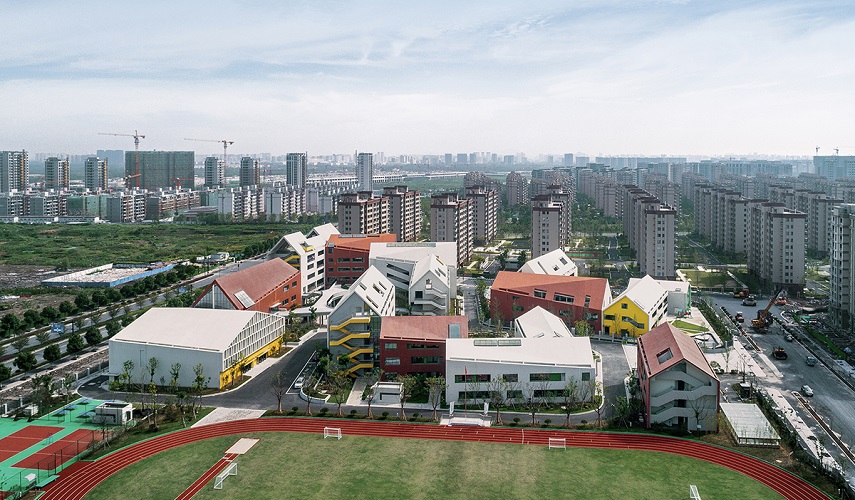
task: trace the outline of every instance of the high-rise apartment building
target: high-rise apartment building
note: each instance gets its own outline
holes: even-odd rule
[[[532,244],[531,257],[536,258],[555,250],[564,248],[567,237],[564,231],[562,212],[563,208],[563,203],[553,200],[548,194],[535,196],[531,201]]]
[[[790,207],[806,214],[806,251],[816,256],[823,257],[828,256],[832,230],[830,223],[832,218],[832,208],[845,202],[842,198],[834,198],[822,192],[801,189],[794,192],[794,206]]]
[[[474,244],[474,200],[459,198],[458,193],[444,193],[431,196],[430,242],[457,242],[458,265],[462,265],[470,259]]]
[[[813,161],[816,173],[829,179],[851,178],[855,177],[855,156],[841,156],[835,155],[833,156],[815,156]]]
[[[107,190],[108,178],[108,165],[107,160],[103,160],[96,156],[90,156],[85,160],[84,167],[84,185],[86,189],[92,192],[98,192]]]
[[[225,187],[226,183],[225,176],[225,164],[218,157],[210,156],[205,158],[204,169],[204,175],[205,177],[204,186],[210,188]]]
[[[574,155],[571,153],[565,153],[564,155],[563,166],[567,167],[571,167],[575,165],[574,160]]]
[[[338,231],[342,234],[378,234],[390,232],[389,216],[390,206],[390,199],[385,196],[374,197],[371,191],[361,191],[357,193],[349,193],[341,195],[338,205]]]
[[[829,311],[837,326],[850,331],[855,330],[855,278],[855,268],[852,264],[855,247],[855,223],[855,204],[842,204],[832,208],[830,224],[831,230],[830,255],[830,282]]]
[[[139,177],[135,177],[136,173],[136,155],[134,151],[125,151],[125,174],[131,186],[153,191],[162,188],[171,188],[178,183],[184,188],[195,189],[195,184],[195,153],[191,151],[139,151]]]
[[[420,192],[416,190],[408,190],[406,184],[392,187],[383,187],[383,197],[389,198],[389,215],[390,219],[389,232],[396,234],[398,242],[405,242],[418,241],[422,223],[422,214]]]
[[[359,191],[373,191],[373,153],[356,153],[356,177]]]
[[[44,190],[65,190],[69,188],[70,177],[69,170],[69,163],[68,159],[61,159],[57,157],[50,157],[45,160],[45,173]]]
[[[307,153],[288,153],[286,156],[286,182],[288,185],[295,186],[300,189],[305,189],[307,181]]]
[[[22,191],[27,188],[29,176],[29,157],[27,151],[0,151],[0,192],[9,192],[15,190]]]
[[[476,185],[465,189],[466,198],[471,199],[475,202],[473,206],[474,212],[473,217],[474,237],[476,245],[483,245],[493,240],[495,237],[497,229],[497,221],[499,205],[499,192],[494,189],[490,189],[484,186]]]
[[[239,179],[240,185],[241,187],[256,186],[261,186],[260,167],[259,161],[253,158],[245,156],[241,158],[240,162]]]
[[[802,291],[805,281],[805,232],[806,214],[789,208],[780,203],[766,202],[757,202],[751,204],[747,268],[749,273],[757,278],[766,289],[776,291],[782,288],[795,295]]]
[[[512,171],[506,177],[506,198],[509,206],[521,205],[528,204],[530,200],[529,193],[529,184],[528,179],[519,173]]]
[[[677,211],[648,192],[633,185],[625,185],[622,205],[623,226],[630,248],[635,251],[640,273],[649,275],[657,279],[674,279],[676,275],[676,247],[675,232]]]

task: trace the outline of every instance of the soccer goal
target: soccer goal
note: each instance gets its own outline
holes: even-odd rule
[[[566,449],[566,438],[548,438],[548,449]]]
[[[690,485],[690,499],[693,500],[701,500],[701,497],[698,490],[696,485]]]
[[[215,477],[214,485],[214,489],[220,490],[223,489],[223,482],[226,477],[231,476],[236,476],[238,472],[237,462],[231,461],[226,467],[226,468]]]
[[[339,441],[342,437],[341,429],[339,428],[325,427],[324,430],[324,440],[328,437],[336,437]]]

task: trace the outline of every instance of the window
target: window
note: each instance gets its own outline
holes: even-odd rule
[[[523,397],[522,392],[521,390],[509,390],[508,389],[506,398],[510,400],[513,399],[520,399]]]
[[[491,374],[470,374],[468,375],[455,375],[454,379],[455,383],[467,383],[486,382],[490,382],[491,378]]]
[[[574,298],[575,297],[556,293],[554,295],[554,300],[558,302],[570,303],[574,303]]]
[[[606,315],[605,314],[604,319],[608,321],[613,321],[615,320],[615,316],[613,315]]]
[[[537,381],[564,381],[565,377],[565,373],[531,373],[530,376],[530,381],[534,382]]]
[[[590,381],[591,379],[591,373],[589,372],[583,372],[581,375],[581,380],[584,381]]]
[[[442,362],[442,358],[439,356],[415,356],[411,358],[411,364],[438,364]]]
[[[546,298],[546,291],[542,290],[535,289],[534,292],[534,296],[538,298]]]
[[[387,349],[391,349],[393,350],[398,348],[397,345],[397,343],[393,342],[387,342],[384,344],[384,348]]]
[[[439,345],[435,344],[420,344],[408,343],[407,346],[408,349],[423,349],[427,348],[430,349],[439,348]]]
[[[394,365],[395,366],[400,365],[400,358],[394,357],[390,358],[385,359],[385,364],[390,366]]]
[[[621,306],[622,309],[628,309],[628,304],[626,303],[622,303]]]
[[[502,374],[502,379],[507,382],[518,382],[518,374]]]

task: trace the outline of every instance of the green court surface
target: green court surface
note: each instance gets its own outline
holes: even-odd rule
[[[777,493],[743,475],[720,466],[689,458],[664,453],[637,451],[570,448],[550,449],[540,446],[346,436],[342,440],[324,439],[318,434],[284,433],[259,433],[208,439],[166,451],[128,467],[106,480],[88,495],[86,499],[143,498],[175,498],[200,477],[241,437],[261,438],[248,453],[237,458],[238,475],[225,478],[222,490],[214,490],[211,480],[193,499],[371,498],[623,498],[640,499],[689,498],[689,484],[696,484],[703,499],[781,498]]]
[[[0,417],[0,491],[22,491],[33,485],[43,484],[64,467],[74,462],[78,454],[85,451],[90,442],[97,439],[100,434],[98,427],[90,423],[90,416],[84,415],[103,402],[98,400],[78,399],[47,415],[29,422],[27,417],[22,417],[16,420],[12,417]]]

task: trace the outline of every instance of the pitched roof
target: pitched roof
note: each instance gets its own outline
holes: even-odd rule
[[[396,234],[386,233],[382,234],[364,235],[347,235],[333,234],[329,236],[327,245],[340,248],[355,249],[366,251],[370,251],[370,247],[372,243],[395,242],[397,238]]]
[[[257,317],[268,317],[272,315],[255,311],[240,311],[216,309],[178,308],[159,308],[155,307],[144,313],[132,323],[110,339],[110,342],[119,341],[151,345],[159,345],[201,350],[224,351],[247,325]]]
[[[578,267],[566,254],[563,250],[557,249],[523,263],[518,272],[525,273],[554,275],[559,276],[569,276],[578,274]]]
[[[382,275],[376,267],[371,266],[348,288],[347,292],[338,303],[334,311],[345,304],[352,295],[356,295],[376,314],[380,316],[384,316],[388,315],[393,316],[395,311],[394,300],[395,288],[389,279]]]
[[[425,340],[444,340],[449,338],[449,327],[456,324],[459,334],[459,338],[468,338],[468,319],[464,316],[388,316],[382,318],[380,333],[380,339]]]
[[[653,310],[659,301],[668,292],[658,282],[648,275],[643,276],[645,277],[630,283],[627,289],[615,299],[615,302],[625,297],[631,300],[641,308],[641,310],[648,314]]]
[[[332,223],[328,223],[326,224],[314,227],[307,235],[308,238],[319,236],[325,241],[332,235],[340,233]]]
[[[370,261],[380,258],[405,260],[406,261],[415,262],[427,255],[434,254],[446,265],[457,267],[457,246],[456,242],[402,242],[398,243],[373,243],[370,248]]]
[[[638,339],[638,350],[644,361],[644,366],[638,366],[639,370],[644,369],[649,378],[666,370],[672,366],[684,360],[706,373],[713,378],[717,378],[697,343],[689,336],[669,323],[665,323],[648,331]],[[670,350],[670,355],[666,352]]]
[[[514,323],[517,336],[528,338],[551,337],[572,337],[573,335],[564,322],[558,317],[539,306],[537,306],[516,319]]]
[[[410,285],[412,285],[423,277],[425,274],[430,273],[434,274],[437,278],[442,280],[445,285],[449,286],[449,275],[446,267],[439,258],[439,257],[433,254],[426,255],[428,256],[423,257],[414,265],[411,277]]]
[[[589,307],[595,310],[601,310],[609,304],[604,301],[611,300],[609,284],[605,278],[566,276],[557,276],[500,271],[497,276],[491,288],[491,292],[498,290],[505,290],[526,295],[532,295],[533,290],[537,288],[548,293],[547,297],[551,300],[549,293],[556,292],[573,296],[584,300],[584,295],[589,295],[591,299]]]
[[[214,280],[211,286],[218,286],[237,309],[245,309],[252,306],[246,304],[241,300],[243,296],[242,291],[254,303],[258,302],[285,282],[291,281],[299,272],[281,259],[277,258],[222,276]]]

